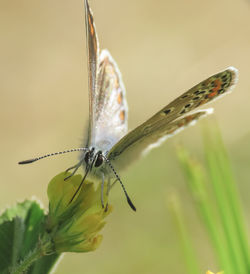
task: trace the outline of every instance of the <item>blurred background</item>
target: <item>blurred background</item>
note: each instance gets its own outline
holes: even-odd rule
[[[218,123],[225,143],[229,152],[238,186],[245,217],[249,228],[250,206],[249,196],[250,126],[249,120],[250,82],[250,2],[245,0],[198,1],[140,0],[92,0],[90,3],[93,11],[101,48],[108,48],[118,64],[126,87],[129,110],[129,128],[132,129],[144,121],[176,97],[209,76],[229,66],[234,66],[239,69],[240,79],[233,93],[212,104],[216,113],[208,119]],[[53,0],[0,0],[0,113],[1,129],[0,158],[1,174],[0,205],[1,209],[23,199],[37,196],[47,208],[46,188],[50,178],[77,162],[77,154],[71,154],[42,161],[29,166],[18,166],[16,162],[35,156],[80,146],[88,119],[88,95],[84,11],[83,0]],[[214,256],[208,239],[201,225],[190,196],[176,156],[175,145],[181,143],[196,157],[203,160],[203,151],[200,125],[189,128],[150,153],[147,157],[140,160],[121,176],[137,208],[137,213],[132,212],[126,203],[124,195],[118,186],[111,192],[110,203],[114,205],[114,213],[109,216],[107,225],[103,231],[104,237],[102,245],[96,252],[85,254],[66,254],[55,273],[145,273],[186,273],[178,243],[178,237],[166,204],[167,195],[174,189],[178,194],[185,208],[185,213],[195,246],[199,252],[199,260],[204,270],[216,268]]]

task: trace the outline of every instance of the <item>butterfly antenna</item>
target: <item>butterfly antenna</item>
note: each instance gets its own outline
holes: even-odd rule
[[[117,179],[121,185],[122,188],[126,197],[127,201],[129,205],[132,209],[132,210],[136,211],[136,209],[131,200],[129,197],[129,196],[126,190],[124,185],[121,180],[119,176],[116,172],[110,161],[103,155],[104,158],[108,164],[115,175]]]
[[[22,165],[25,164],[29,164],[34,162],[48,157],[66,153],[73,152],[85,151],[88,149],[86,148],[74,148],[76,149],[72,149],[58,152],[48,154],[35,158],[31,159],[18,162],[18,164]]]

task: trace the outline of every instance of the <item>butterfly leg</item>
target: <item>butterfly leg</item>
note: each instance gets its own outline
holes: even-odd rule
[[[111,180],[109,177],[108,181],[106,194],[108,197],[110,190]]]
[[[102,208],[104,208],[104,186],[105,180],[104,173],[102,173],[102,177],[101,192],[101,200]]]
[[[111,181],[109,177],[107,188],[106,194],[108,198],[109,194],[109,193],[111,189],[118,180],[117,178],[111,185]],[[108,201],[105,208],[105,212],[107,212],[108,208]]]
[[[67,180],[74,175],[81,165],[83,163],[84,159],[83,159],[79,161],[80,162],[76,164],[76,165],[69,168],[64,172],[66,173],[70,171],[70,170],[74,169],[74,170],[70,175],[65,178],[64,179],[65,182]]]
[[[65,173],[66,173],[73,169],[77,167],[79,163],[77,163],[77,164],[67,169],[66,169]]]
[[[110,191],[118,180],[117,178],[111,185],[111,183],[109,179],[107,191],[107,196],[108,196]]]

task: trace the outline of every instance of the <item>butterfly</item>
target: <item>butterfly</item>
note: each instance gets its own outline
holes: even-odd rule
[[[99,51],[99,44],[92,12],[89,6],[88,0],[85,0],[85,18],[87,38],[88,73],[89,87],[89,123],[87,135],[87,141],[84,147],[49,154],[25,161],[19,162],[19,164],[27,164],[54,155],[77,151],[81,151],[80,161],[75,165],[66,171],[74,170],[66,179],[74,175],[80,166],[84,166],[85,170],[85,174],[79,186],[70,202],[74,199],[88,175],[100,181],[102,185],[101,202],[104,208],[104,182],[108,180],[108,192],[116,181],[120,182],[130,207],[134,210],[136,209],[128,195],[118,173],[134,161],[141,155],[158,146],[168,138],[174,135],[186,127],[193,124],[201,118],[211,113],[214,109],[199,110],[193,111],[193,110],[222,96],[230,92],[236,83],[238,76],[238,71],[234,67],[230,67],[225,70],[214,75],[196,85],[174,100],[142,124],[128,133],[128,111],[125,88],[122,79],[121,74],[116,63],[110,54],[108,50]],[[111,180],[115,181],[111,185]]]

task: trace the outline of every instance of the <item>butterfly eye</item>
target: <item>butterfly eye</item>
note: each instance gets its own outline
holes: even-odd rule
[[[88,151],[85,155],[84,159],[87,165],[89,163],[90,155],[90,151]]]
[[[102,165],[103,161],[103,156],[100,154],[98,154],[98,155],[95,162],[95,167],[98,167]]]

